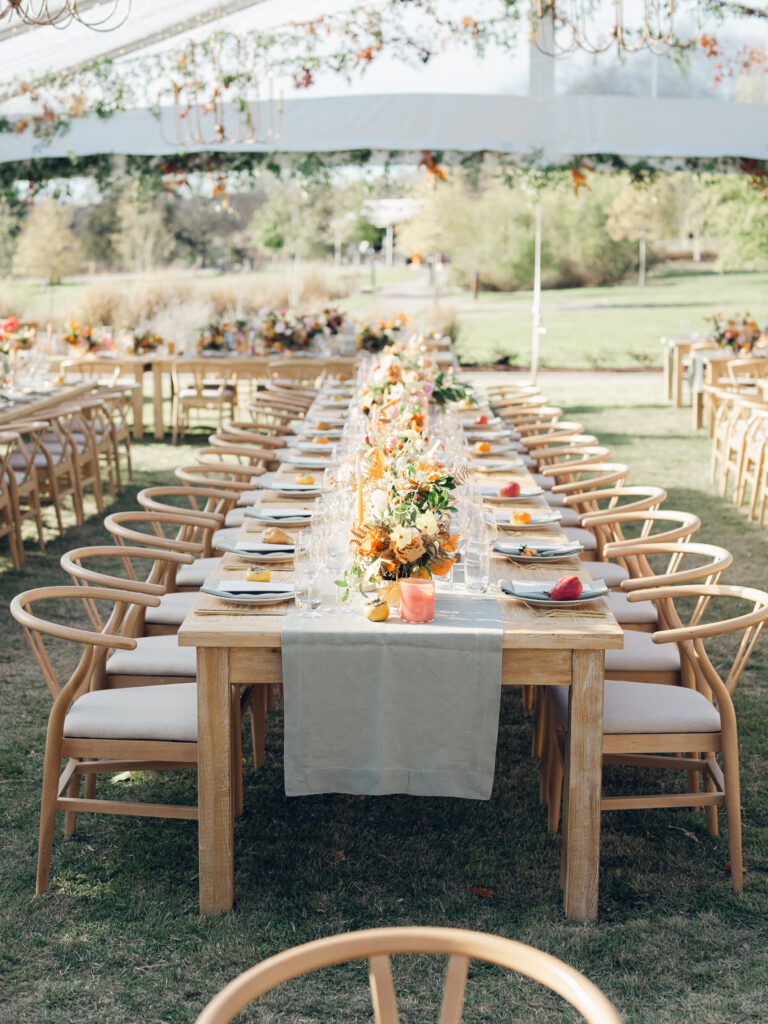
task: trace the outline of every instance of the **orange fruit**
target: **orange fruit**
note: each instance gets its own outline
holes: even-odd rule
[[[479,453],[487,453],[491,452],[491,444],[488,442],[482,441],[475,444],[475,451]]]
[[[529,512],[523,511],[512,513],[511,522],[517,524],[531,524],[531,516]]]

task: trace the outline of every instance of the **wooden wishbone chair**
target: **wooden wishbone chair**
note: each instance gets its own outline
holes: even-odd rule
[[[216,522],[212,521],[214,531],[211,541],[212,550],[224,550],[219,547],[220,540],[236,538],[230,531],[243,525],[246,508],[235,508],[241,494],[225,487],[217,488],[209,485],[205,488],[169,485],[147,488],[137,495],[137,500],[140,505],[150,511],[185,512],[189,511],[198,516],[216,516]],[[163,502],[159,498],[186,499],[189,505],[178,505],[171,501]],[[207,497],[204,509],[197,508],[197,498]]]
[[[562,506],[558,506],[556,510],[561,513],[561,526],[583,526],[582,517],[594,513],[606,512],[615,509],[619,511],[640,511],[645,509],[658,508],[666,499],[666,493],[662,488],[651,486],[624,486],[618,487],[591,489],[567,495]]]
[[[247,443],[266,448],[282,448],[286,446],[285,436],[280,436],[269,427],[263,427],[248,421],[225,421],[220,430],[218,436],[229,443]]]
[[[12,509],[15,517],[18,537],[18,553],[22,562],[24,558],[21,529],[24,522],[31,520],[35,525],[40,551],[45,550],[45,546],[37,466],[41,458],[42,439],[48,428],[47,421],[13,421],[12,428],[13,437],[5,444],[7,481]]]
[[[246,407],[248,412],[252,417],[254,426],[265,428],[276,435],[285,435],[293,433],[291,425],[295,420],[303,418],[292,411],[288,410],[276,403],[258,397],[256,402],[250,404]]]
[[[220,442],[205,448],[196,449],[193,454],[195,460],[203,464],[211,461],[250,467],[253,476],[258,476],[278,465],[275,450],[266,449],[246,444],[235,444]]]
[[[689,784],[688,792],[601,797],[601,810],[684,807],[705,808],[708,833],[717,835],[717,805],[726,807],[732,887],[737,893],[743,889],[739,769],[737,724],[732,695],[753,652],[768,615],[768,594],[760,590],[741,586],[697,584],[635,591],[629,600],[657,599],[666,603],[665,617],[671,626],[652,635],[656,645],[677,645],[691,681],[691,686],[673,687],[619,680],[606,680],[602,747],[604,763],[675,770],[703,775],[704,791]],[[568,687],[551,687],[547,695],[555,734],[549,746],[547,793],[550,803],[550,827],[557,828],[562,780],[562,757],[568,720]],[[675,607],[675,601],[694,598],[705,605],[721,600],[751,604],[753,610],[714,622],[684,625]],[[742,633],[739,645],[725,680],[716,671],[706,651],[705,641],[733,633]],[[721,754],[722,768],[715,757]]]
[[[558,440],[549,445],[535,446],[527,451],[524,460],[527,466],[539,473],[547,473],[550,468],[580,457],[592,457],[602,459],[610,457],[610,449],[598,444],[598,440],[594,435],[586,434],[580,434]]]
[[[11,615],[21,624],[54,701],[47,728],[41,808],[36,891],[43,894],[48,886],[55,816],[58,809],[67,812],[66,834],[73,833],[76,813],[89,812],[197,819],[197,807],[104,800],[80,795],[81,777],[98,773],[188,767],[197,763],[197,717],[195,684],[151,687],[140,690],[90,690],[93,680],[112,650],[126,652],[136,649],[136,639],[120,634],[124,617],[132,605],[155,605],[159,597],[121,590],[96,587],[88,590],[90,600],[110,602],[113,606],[103,631],[86,630],[41,618],[31,610],[39,601],[83,599],[82,587],[58,586],[29,591],[16,596],[10,604]],[[77,667],[66,682],[60,681],[43,637],[53,637],[81,645],[83,650]],[[66,768],[60,775],[62,758],[67,758]]]
[[[1,429],[0,434],[0,537],[7,536],[12,563],[15,569],[21,568],[24,558],[21,533],[13,487],[14,470],[11,464],[11,457],[15,452],[19,435],[15,430]]]
[[[191,555],[164,549],[105,545],[76,549],[62,556],[61,566],[83,590],[83,600],[93,628],[101,631],[105,626],[94,601],[89,598],[89,587],[102,587],[160,597],[159,605],[145,607],[136,604],[126,616],[121,633],[136,638],[136,651],[119,655],[119,662],[109,657],[92,682],[101,689],[195,682],[197,677],[195,651],[177,647],[175,640],[179,627],[191,610],[198,595],[197,591],[167,592],[175,587],[175,575],[179,565],[193,562]],[[234,763],[238,770],[235,777],[235,794],[238,813],[242,812],[242,749],[241,722],[246,712],[250,710],[254,768],[259,769],[264,763],[265,720],[269,705],[267,688],[260,686],[238,686],[232,688]],[[117,576],[93,569],[88,563],[104,559],[112,569],[116,558],[122,560],[126,576]],[[137,579],[134,560],[152,563],[149,575],[143,580]]]
[[[390,957],[399,954],[428,954],[448,957],[439,1021],[443,1024],[461,1024],[470,959],[499,965],[533,980],[555,992],[574,1007],[588,1024],[621,1024],[621,1018],[613,1006],[594,984],[565,963],[535,948],[503,937],[465,930],[433,927],[400,927],[374,929],[331,936],[290,949],[267,959],[242,974],[219,992],[198,1017],[195,1024],[228,1024],[253,1001],[283,983],[325,967],[367,958],[373,1015],[376,1024],[397,1024],[399,1018]]]
[[[243,506],[253,504],[257,496],[258,474],[255,478],[251,468],[237,463],[219,463],[207,461],[189,466],[177,467],[174,471],[174,476],[186,486],[201,487],[223,487],[227,490],[238,492],[238,505]]]
[[[114,538],[117,545],[143,546],[183,552],[194,556],[195,560],[192,565],[182,567],[176,576],[176,589],[198,589],[218,563],[219,558],[211,556],[211,536],[213,529],[213,514],[199,514],[188,511],[172,513],[141,510],[112,513],[104,518],[104,526]],[[219,524],[223,517],[215,517]],[[173,531],[170,537],[167,531]]]
[[[545,429],[550,429],[559,422],[563,414],[563,409],[555,406],[545,405],[509,413],[501,417],[510,429],[522,433],[537,425]]]

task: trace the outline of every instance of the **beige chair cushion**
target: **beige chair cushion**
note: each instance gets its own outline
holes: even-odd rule
[[[538,460],[529,455],[526,454],[522,455],[522,460],[525,466],[530,469],[535,469],[538,465]]]
[[[578,541],[586,551],[595,551],[597,548],[597,542],[591,531],[581,527],[565,527],[563,531],[570,540]]]
[[[603,734],[631,734],[636,733],[659,734],[701,732],[719,732],[720,718],[716,707],[699,692],[685,687],[620,680],[607,680],[605,684]],[[568,686],[556,686],[548,690],[561,723],[567,726],[568,702]]]
[[[186,742],[197,742],[197,687],[195,683],[182,683],[95,691],[84,694],[72,706],[65,719],[64,732],[65,737],[131,740],[160,740]]]
[[[108,659],[106,665],[106,675],[135,675],[140,676],[197,678],[196,647],[179,647],[176,634],[172,635],[143,637],[137,638],[137,649],[126,651],[115,651]]]
[[[212,549],[225,551],[219,547],[219,543],[223,541],[233,545],[238,539],[240,532],[240,527],[231,527],[233,528],[219,530],[214,533],[212,540]]]
[[[190,588],[195,587],[199,588],[212,573],[220,561],[220,557],[199,558],[189,565],[181,565],[177,573],[176,580],[176,586]]]
[[[564,506],[565,498],[564,494],[547,492],[544,496],[545,501],[552,507],[557,507],[559,508]]]
[[[590,561],[588,564],[588,570],[593,579],[603,579],[608,587],[618,587],[622,581],[630,578],[629,571],[624,567],[612,562]]]
[[[625,594],[621,592],[612,592],[607,595],[606,599],[612,613],[620,624],[649,625],[656,625],[658,621],[658,614],[655,604],[651,601],[644,601],[630,602]],[[590,569],[592,563],[588,563]]]
[[[537,473],[532,474],[535,483],[546,491],[551,490],[556,481],[553,477]]]
[[[652,642],[652,633],[638,631],[624,631],[624,648],[620,650],[606,650],[605,671],[618,672],[664,671],[677,673],[681,666],[679,651],[675,643],[656,644]]]
[[[561,518],[560,522],[563,527],[579,527],[579,514],[575,509],[565,506],[563,506],[556,509],[561,513]]]
[[[161,604],[157,607],[150,607],[146,608],[145,620],[146,624],[169,625],[180,626],[186,616],[191,610],[194,603],[198,596],[197,592],[191,591],[165,594],[161,599]]]
[[[245,515],[245,507],[237,507],[228,512],[225,519],[225,526],[230,528],[242,526]]]
[[[242,491],[237,502],[238,508],[251,506],[260,500],[263,492],[259,490]]]

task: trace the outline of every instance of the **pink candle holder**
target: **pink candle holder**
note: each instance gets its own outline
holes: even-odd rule
[[[400,579],[400,612],[401,620],[410,623],[428,623],[434,620],[435,596],[435,585],[433,580],[413,578]]]

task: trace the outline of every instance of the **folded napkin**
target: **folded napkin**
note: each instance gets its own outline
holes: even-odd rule
[[[556,581],[532,581],[502,580],[499,585],[503,591],[511,596],[537,598],[544,600],[548,599],[549,593]],[[582,592],[581,597],[589,598],[602,596],[608,593],[608,588],[604,580],[596,580],[594,581],[582,581]],[[556,605],[558,601],[551,602]]]
[[[281,462],[293,465],[300,468],[323,469],[333,464],[330,459],[326,459],[312,458],[295,451],[287,452],[283,455],[278,457]]]
[[[533,510],[528,513],[530,516],[530,523],[521,525],[535,526],[537,525],[542,526],[551,525],[560,521],[561,516],[558,510],[546,511],[537,511]],[[495,516],[497,524],[512,526],[512,527],[520,525],[513,522],[508,511],[497,511]]]
[[[265,554],[269,553],[284,552],[292,553],[294,550],[294,544],[281,544],[253,541],[240,540],[236,542],[234,547],[236,551],[247,553]]]
[[[287,519],[310,519],[312,515],[312,510],[304,507],[276,506],[265,506],[247,508],[245,511],[246,516],[258,518],[267,518],[276,520]]]
[[[530,548],[535,550],[538,557],[558,557],[577,554],[583,550],[582,545],[575,541],[566,543],[538,540],[522,541],[497,541],[494,545],[493,550],[501,554],[509,556],[518,556],[523,548]]]
[[[291,582],[286,580],[275,582],[271,581],[225,580],[206,579],[205,586],[211,586],[221,593],[231,594],[246,594],[250,595],[292,593],[294,588]]]
[[[473,461],[472,468],[477,471],[484,472],[498,472],[520,470],[523,465],[520,459],[501,459],[487,458]]]

